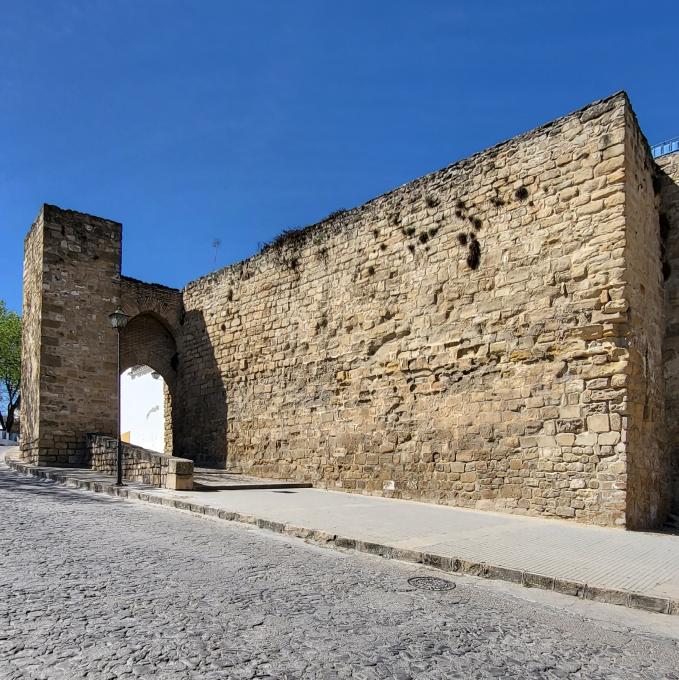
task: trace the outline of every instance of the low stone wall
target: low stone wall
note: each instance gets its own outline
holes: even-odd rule
[[[178,490],[193,490],[193,464],[191,460],[165,455],[123,442],[124,467],[123,465],[124,479],[139,482],[157,487]],[[110,475],[116,475],[117,439],[98,434],[87,434],[87,448],[89,455],[88,465],[94,470]]]

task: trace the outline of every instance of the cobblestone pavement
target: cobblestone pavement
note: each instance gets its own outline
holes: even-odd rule
[[[552,602],[531,601],[472,578],[448,578],[458,584],[454,590],[439,592],[415,590],[406,579],[416,575],[438,575],[421,567],[364,555],[328,550],[282,536],[164,508],[75,491],[0,468],[0,678],[58,679],[63,678],[201,678],[400,678],[679,678],[679,637],[630,627],[630,610],[591,604],[613,614],[607,622],[597,622]],[[675,624],[677,618],[643,614]]]

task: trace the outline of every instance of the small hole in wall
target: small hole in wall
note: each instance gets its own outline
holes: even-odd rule
[[[413,244],[409,244],[408,247],[409,251],[412,253],[414,253],[415,249],[415,246]]]
[[[375,272],[375,268],[373,266],[369,266],[367,271],[369,276],[373,276]]]
[[[381,251],[385,251],[387,248],[386,244],[382,243],[381,245],[380,243],[380,249]]]
[[[420,234],[418,238],[420,243],[424,244],[428,241],[429,237],[427,233],[425,232],[424,232]]]
[[[462,219],[463,217],[463,212],[459,209],[455,211],[455,214],[457,218]]]
[[[458,233],[457,237],[458,241],[462,246],[466,246],[468,241],[466,233]]]
[[[409,237],[414,235],[416,231],[416,230],[414,227],[404,228],[404,234]]]
[[[374,237],[377,238],[379,235],[379,230],[377,229],[373,229],[372,232]]]
[[[226,330],[226,326],[223,322],[221,325],[221,330],[224,331]]]
[[[321,319],[317,322],[316,327],[316,331],[318,331],[323,328],[327,328],[328,324],[327,314],[324,312],[321,317]]]
[[[520,186],[515,192],[515,196],[517,200],[522,201],[526,200],[527,199],[529,194],[527,188],[524,186]]]
[[[439,203],[439,199],[433,196],[429,195],[425,197],[425,202],[427,207],[431,208],[436,207]]]
[[[459,210],[461,211],[465,209],[465,202],[460,199],[458,199],[455,204],[455,207]]]
[[[474,229],[478,230],[482,228],[482,222],[478,217],[474,217],[476,218],[473,218],[472,222]]]
[[[471,234],[467,259],[467,263],[469,267],[473,270],[477,269],[480,263],[480,254],[481,254],[479,242],[473,234]]]
[[[229,301],[229,302],[233,300],[233,291],[234,290],[230,289],[229,290],[226,297],[227,301]]]
[[[436,236],[439,230],[439,228],[437,227],[435,228],[431,228],[429,231],[429,236],[433,238],[435,236]]]

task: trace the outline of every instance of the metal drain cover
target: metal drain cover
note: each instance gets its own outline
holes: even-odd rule
[[[456,587],[456,583],[435,577],[412,577],[408,579],[408,583],[415,588],[423,590],[438,591],[452,590]]]

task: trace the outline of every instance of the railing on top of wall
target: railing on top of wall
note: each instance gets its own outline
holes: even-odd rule
[[[651,151],[653,158],[655,158],[672,153],[679,151],[679,137],[676,137],[669,140],[664,141],[658,144],[651,146]]]

